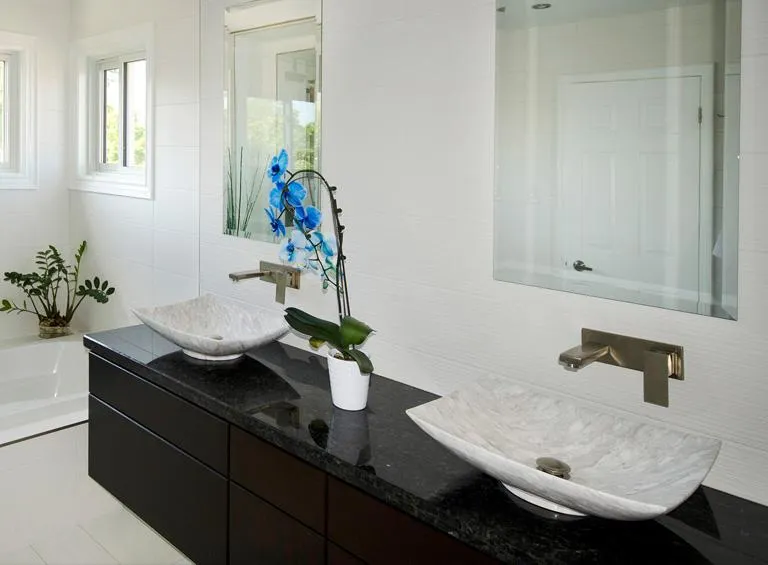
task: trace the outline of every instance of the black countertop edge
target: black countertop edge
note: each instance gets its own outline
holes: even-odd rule
[[[331,475],[471,546],[504,562],[562,564],[591,563],[712,563],[754,565],[768,562],[768,508],[703,486],[684,505],[667,515],[648,522],[619,522],[590,518],[572,524],[539,517],[511,502],[497,481],[472,468],[440,447],[437,475],[443,482],[437,492],[425,497],[393,483],[391,478],[379,476],[380,468],[352,463],[301,437],[293,437],[271,421],[263,421],[261,412],[247,413],[226,401],[204,393],[198,386],[169,377],[173,364],[161,370],[131,356],[130,352],[140,352],[134,340],[121,341],[121,331],[138,330],[134,327],[84,336],[84,343],[93,353],[179,396],[242,429],[325,471]],[[252,359],[270,370],[278,369],[283,360],[295,355],[302,359],[299,369],[316,380],[326,364],[323,358],[284,344],[274,343],[249,353]],[[377,375],[372,375],[372,382],[395,392],[417,406],[438,396]],[[419,442],[418,450],[412,458],[417,464],[422,450],[432,450],[438,443],[424,434],[408,438]],[[169,345],[153,359],[172,358],[178,367],[178,348]],[[398,425],[412,424],[398,404]],[[330,393],[313,381],[312,390],[326,395],[330,405]],[[295,381],[280,373],[280,377],[297,387],[305,385],[307,380]],[[429,460],[423,455],[424,473],[429,473]],[[658,555],[667,555],[675,561],[659,560]],[[306,370],[306,358],[315,366]],[[368,410],[376,409],[373,397]],[[745,533],[747,523],[755,526]]]

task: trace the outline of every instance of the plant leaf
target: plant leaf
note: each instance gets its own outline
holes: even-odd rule
[[[361,351],[357,349],[350,349],[345,352],[353,358],[357,363],[360,369],[361,373],[373,373],[374,368],[370,359],[366,354]]]
[[[351,345],[358,345],[362,344],[373,330],[365,323],[350,316],[346,316],[342,321],[340,327],[340,333],[342,342],[345,346],[345,348]]]
[[[323,324],[311,324],[286,314],[285,319],[292,328],[298,332],[315,339],[327,342],[337,347],[341,347],[341,340],[338,325],[320,320]]]

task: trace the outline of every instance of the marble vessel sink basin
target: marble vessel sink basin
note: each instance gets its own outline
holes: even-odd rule
[[[170,341],[182,348],[185,354],[197,359],[212,361],[227,361],[239,358],[248,350],[263,345],[280,338],[290,330],[282,315],[249,307],[209,294],[194,299],[160,307],[134,309],[133,313],[146,325]]]
[[[561,514],[588,515],[621,520],[643,520],[665,514],[684,502],[703,481],[716,459],[720,446],[719,440],[696,436],[580,406],[567,399],[546,395],[499,378],[487,377],[447,396],[408,410],[407,415],[427,433],[457,455],[498,480],[512,493],[529,502]],[[569,466],[570,478],[562,478],[537,469],[539,458],[553,458]]]

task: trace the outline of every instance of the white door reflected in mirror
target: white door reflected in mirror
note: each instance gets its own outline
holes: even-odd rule
[[[496,93],[495,279],[728,318],[736,319],[736,290],[738,179],[738,102],[741,10],[739,0],[579,0],[553,4],[548,10],[532,10],[529,2],[501,0],[497,10]]]

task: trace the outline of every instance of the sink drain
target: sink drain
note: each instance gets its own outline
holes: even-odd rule
[[[220,335],[216,334],[212,334],[214,335],[208,335],[207,337],[213,340],[222,341],[224,340],[224,337]]]
[[[571,469],[569,465],[557,459],[549,457],[541,457],[536,460],[537,469],[543,472],[566,480],[570,479],[570,475]]]

